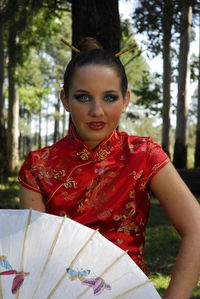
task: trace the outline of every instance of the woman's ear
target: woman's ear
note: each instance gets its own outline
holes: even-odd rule
[[[125,112],[130,100],[130,93],[128,89],[124,97],[124,100],[122,112],[123,114]]]
[[[64,107],[66,110],[66,111],[70,112],[70,109],[68,99],[67,99],[63,89],[62,89],[60,93],[60,98],[62,102]]]

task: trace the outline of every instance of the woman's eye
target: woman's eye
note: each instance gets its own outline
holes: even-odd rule
[[[113,102],[117,100],[118,98],[118,96],[114,95],[105,95],[104,98],[105,101],[108,102]]]
[[[90,99],[89,95],[85,94],[81,94],[73,96],[80,102],[88,102]]]

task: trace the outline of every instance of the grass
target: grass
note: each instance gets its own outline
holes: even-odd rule
[[[16,177],[9,177],[7,182],[6,183],[0,182],[0,209],[18,209],[19,207],[19,185]]]
[[[166,216],[157,199],[153,198],[151,200],[151,205],[150,218],[148,224],[146,233],[145,258],[150,276],[153,281],[154,285],[162,297],[169,283],[173,267],[175,260],[181,241],[179,235],[171,225]],[[191,299],[200,299],[200,278],[199,282],[194,290]]]
[[[170,276],[180,243],[180,238],[177,233],[171,225],[168,220],[165,214],[158,201],[154,197],[151,200],[151,206],[150,217],[147,228],[146,234],[145,257],[150,277],[153,281],[154,285],[162,297],[168,285],[170,280]],[[9,177],[7,184],[0,183],[0,209],[19,209],[19,200],[18,196],[19,188],[17,179]],[[200,299],[200,279],[197,286],[193,292],[192,299]]]

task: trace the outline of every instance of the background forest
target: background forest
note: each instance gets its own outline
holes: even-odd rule
[[[138,46],[122,57],[128,76],[132,99],[128,110],[121,122],[120,128],[134,134],[151,135],[162,144],[163,149],[169,154],[176,168],[200,167],[200,95],[198,83],[194,92],[189,106],[188,92],[192,81],[197,83],[199,79],[199,48],[191,57],[190,52],[191,41],[197,39],[200,9],[199,2],[195,0],[179,1],[180,0],[120,1],[124,8],[128,2],[132,4],[132,9],[129,20],[120,16],[118,0],[102,1],[67,1],[1,0],[0,5],[0,146],[1,181],[17,170],[21,163],[30,150],[52,144],[62,137],[67,133],[68,121],[68,116],[60,105],[59,94],[63,79],[64,70],[71,56],[71,51],[59,41],[62,36],[70,42],[76,45],[82,36],[94,36],[107,48],[115,52],[134,43]],[[160,57],[160,61],[157,66],[158,71],[153,73],[149,67],[148,62],[155,57]],[[176,84],[177,88],[176,98],[172,95],[171,88],[172,84]],[[176,124],[171,122],[172,114],[176,115]]]
[[[115,53],[135,43],[135,48],[120,58],[125,66],[128,77],[131,94],[131,102],[127,111],[123,116],[120,123],[120,129],[136,135],[150,135],[161,144],[164,150],[170,157],[175,166],[180,172],[190,168],[189,177],[191,181],[196,182],[196,194],[200,194],[199,182],[200,178],[200,31],[200,0],[144,0],[140,1],[112,0],[0,0],[0,208],[19,208],[17,173],[23,161],[30,151],[54,143],[67,134],[68,126],[68,115],[64,110],[60,102],[59,95],[62,86],[64,70],[72,55],[71,50],[59,41],[61,37],[76,46],[81,37],[92,36],[100,41],[105,49],[109,49]],[[179,238],[160,209],[157,202],[152,199],[152,210],[146,238],[147,256],[147,262],[151,277],[161,296],[168,284],[173,262],[180,242]],[[196,287],[192,298],[200,298],[200,286]],[[191,44],[195,41],[196,47],[191,56]],[[127,7],[129,11],[129,19],[123,13]],[[154,60],[153,70],[151,67]]]

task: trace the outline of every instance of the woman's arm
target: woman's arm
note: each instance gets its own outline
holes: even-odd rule
[[[31,208],[35,210],[42,211],[40,212],[45,212],[46,210],[46,208],[44,204],[42,196],[40,193],[32,191],[24,187],[20,184],[20,190],[19,194],[20,202],[20,208],[24,209],[28,209]]]
[[[195,286],[197,283],[200,272],[200,206],[171,163],[170,163],[165,166],[155,175],[150,183],[150,186],[155,195],[158,199],[166,212],[170,220],[180,235],[182,239],[181,245],[177,256],[169,286],[165,294],[164,299],[175,299],[179,298],[184,299],[189,299]]]

